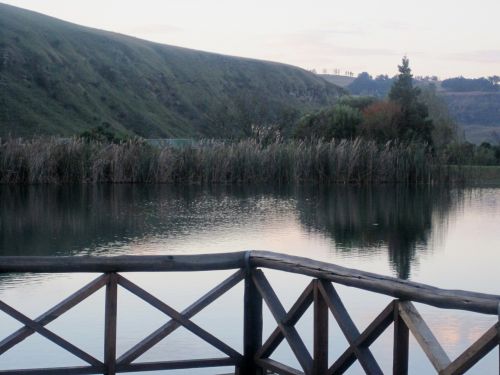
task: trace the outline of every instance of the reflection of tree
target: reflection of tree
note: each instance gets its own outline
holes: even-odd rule
[[[400,278],[409,278],[411,269],[411,265],[415,258],[418,247],[425,247],[432,229],[433,221],[436,217],[444,218],[454,203],[448,188],[433,188],[428,186],[408,188],[404,186],[348,187],[338,186],[331,189],[318,189],[314,191],[305,191],[298,201],[300,219],[305,227],[323,232],[332,237],[340,251],[352,251],[357,250],[367,252],[373,251],[379,252],[382,246],[387,246],[390,261]]]

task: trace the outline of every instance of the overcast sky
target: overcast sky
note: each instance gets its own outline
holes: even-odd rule
[[[460,75],[472,77],[500,74],[500,0],[477,0],[473,1],[443,0],[398,1],[394,0],[311,0],[307,1],[283,0],[140,0],[0,0],[5,3],[33,10],[79,24],[127,34],[162,43],[227,54],[282,62],[320,71],[326,68],[329,72],[335,68],[356,73],[367,71],[373,74],[395,74],[402,56],[407,53],[414,75],[437,75],[442,78]]]

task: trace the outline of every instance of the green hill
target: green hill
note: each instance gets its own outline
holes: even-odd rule
[[[350,85],[355,79],[355,77],[346,76],[340,75],[324,74],[320,74],[318,75],[327,81],[341,87],[346,87]]]
[[[479,144],[482,142],[489,142],[495,144],[500,143],[500,92],[442,92],[443,97],[448,104],[450,112],[461,126],[464,130],[466,139],[471,142]]]
[[[245,135],[252,124],[289,123],[301,113],[332,104],[343,91],[338,87],[305,70],[288,65],[226,56],[154,43],[118,34],[87,28],[0,3],[0,135],[28,136],[35,134],[71,135],[102,125],[110,126],[119,133],[139,135],[145,137],[223,137]]]

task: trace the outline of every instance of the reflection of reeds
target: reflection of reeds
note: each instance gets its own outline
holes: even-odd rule
[[[141,141],[130,141],[119,144],[88,142],[78,139],[37,138],[32,140],[8,139],[0,142],[0,183],[93,183],[100,182],[123,183],[131,182],[208,184],[219,183],[317,182],[322,183],[420,182],[437,182],[451,179],[450,171],[437,163],[425,146],[389,143],[381,147],[374,142],[361,139],[324,142],[285,141],[267,144],[251,139],[236,142],[204,141],[183,147],[166,146],[161,148],[151,146]]]

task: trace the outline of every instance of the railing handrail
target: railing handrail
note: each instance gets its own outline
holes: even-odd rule
[[[340,284],[374,292],[406,300],[417,302],[441,308],[464,310],[497,316],[500,302],[500,295],[487,294],[460,290],[443,289],[420,283],[344,267],[329,263],[301,257],[265,251],[248,251],[216,254],[141,256],[40,256],[8,256],[0,257],[0,273],[13,273],[28,272],[32,273],[123,272],[160,272],[224,270],[250,267],[261,267],[310,276]]]
[[[408,300],[442,308],[464,310],[492,315],[497,315],[500,302],[500,295],[481,293],[468,291],[443,289],[424,284],[383,275],[344,267],[333,264],[302,257],[288,255],[264,251],[252,251],[250,257],[252,266],[272,269],[301,274],[327,280],[336,283],[391,296],[404,300]]]
[[[166,272],[189,271],[204,271],[221,270],[245,268],[245,251],[236,252],[205,254],[173,255],[130,255],[108,256],[6,256],[0,257],[0,273],[98,273],[121,272]]]

